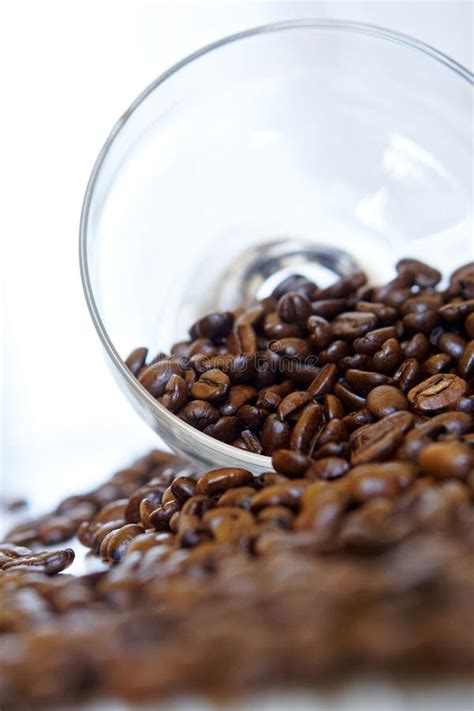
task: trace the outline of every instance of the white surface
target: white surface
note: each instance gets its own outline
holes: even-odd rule
[[[131,101],[151,81],[174,62],[212,40],[247,27],[272,21],[304,17],[332,17],[376,23],[413,35],[441,49],[473,69],[472,6],[470,2],[260,2],[145,2],[141,0],[21,0],[0,4],[0,56],[2,116],[0,142],[2,277],[4,300],[2,331],[1,487],[7,491],[29,495],[41,507],[49,507],[52,489],[60,494],[87,487],[157,440],[142,424],[116,388],[102,358],[101,349],[85,307],[78,271],[77,242],[79,215],[86,182],[96,156],[112,125]],[[319,708],[366,709],[377,695],[377,709],[470,708],[470,693],[450,688],[427,697],[374,687],[367,697],[367,689],[344,694],[333,704],[304,695],[243,705],[241,709]],[[184,703],[172,708],[203,710],[208,706]]]

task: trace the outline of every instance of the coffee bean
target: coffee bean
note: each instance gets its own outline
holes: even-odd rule
[[[403,317],[402,322],[405,332],[410,335],[413,335],[419,332],[427,336],[428,336],[433,329],[438,325],[438,317],[436,312],[428,309],[428,310],[420,312],[408,313]]]
[[[241,432],[242,424],[239,418],[235,416],[225,416],[219,418],[216,422],[209,425],[203,430],[205,434],[208,434],[216,439],[230,444],[239,434]]]
[[[257,492],[253,497],[251,503],[251,511],[256,514],[264,508],[271,506],[284,506],[296,511],[304,490],[309,483],[307,480],[293,480],[284,484],[277,484],[265,487],[262,491]]]
[[[425,375],[435,375],[439,373],[446,372],[449,368],[452,362],[452,358],[450,355],[442,353],[438,353],[426,359],[422,365],[422,370]]]
[[[317,437],[316,446],[321,447],[331,442],[343,442],[347,440],[348,436],[347,430],[344,423],[341,420],[335,419],[329,422],[321,428]]]
[[[228,336],[233,326],[234,320],[234,315],[230,312],[224,312],[220,313],[211,313],[197,321],[190,329],[189,333],[192,339],[203,338],[209,338],[213,340],[217,338],[222,338]]]
[[[257,350],[257,338],[255,330],[251,324],[245,323],[247,324],[236,324],[233,330],[228,337],[227,347],[230,352],[236,354],[254,354]]]
[[[321,405],[315,404],[308,404],[300,415],[291,434],[290,443],[290,449],[296,450],[305,454],[311,453],[317,433],[323,419],[323,409]],[[285,446],[276,448],[287,448]],[[271,453],[275,452],[274,448]]]
[[[303,475],[310,465],[312,460],[306,455],[294,450],[286,449],[280,449],[275,452],[272,457],[272,464],[276,471],[292,479],[301,477]]]
[[[372,370],[373,368],[370,357],[368,355],[361,353],[356,353],[351,356],[347,356],[341,359],[338,363],[338,368],[341,373],[345,373],[348,369],[368,370]]]
[[[154,397],[160,397],[165,394],[166,386],[172,375],[177,375],[184,376],[186,368],[182,362],[168,358],[145,368],[140,374],[139,380],[145,389]]]
[[[281,320],[287,323],[297,323],[301,328],[305,326],[307,320],[312,313],[312,309],[311,304],[307,297],[303,294],[298,292],[288,292],[280,298],[278,305],[278,314]]]
[[[338,397],[347,411],[359,410],[364,408],[366,403],[365,398],[353,392],[347,387],[338,382],[334,387],[334,395]]]
[[[180,412],[179,417],[197,429],[202,430],[215,422],[219,419],[219,413],[217,409],[208,402],[201,400],[192,400],[185,405]]]
[[[347,309],[347,300],[343,298],[332,298],[328,299],[324,299],[311,302],[312,310],[314,315],[327,319],[332,319]]]
[[[258,514],[256,519],[260,522],[265,523],[267,522],[277,526],[289,530],[293,529],[294,515],[290,509],[285,506],[277,505],[275,506],[269,506],[262,509]]]
[[[412,389],[421,378],[421,370],[420,365],[415,358],[411,358],[402,362],[402,363],[394,374],[393,379],[405,394]]]
[[[381,373],[370,371],[364,371],[349,369],[345,375],[345,380],[348,386],[358,394],[365,397],[370,393],[373,388],[382,385],[390,385],[394,382],[391,378]]]
[[[384,497],[385,498],[393,498],[400,492],[400,487],[396,473],[390,471],[388,472],[373,464],[367,464],[354,467],[349,474],[351,486],[351,493],[354,500],[360,504],[374,498]]]
[[[474,313],[471,313],[466,319],[465,323],[465,327],[466,333],[467,334],[469,338],[474,339]]]
[[[404,411],[409,409],[408,401],[400,390],[393,386],[383,385],[374,388],[367,396],[367,408],[372,415],[378,419],[385,417],[390,414],[397,411]]]
[[[134,376],[138,376],[139,371],[145,366],[146,359],[148,354],[148,348],[140,347],[133,350],[130,354],[125,361],[125,364]]]
[[[445,332],[441,327],[433,331],[430,337],[432,344],[438,347],[442,352],[446,353],[456,359],[461,358],[466,348],[466,341],[460,336],[451,332]]]
[[[342,340],[335,340],[324,350],[320,351],[318,355],[319,361],[324,364],[329,363],[336,363],[340,362],[343,358],[347,357],[349,353],[349,347],[346,341]]]
[[[180,375],[174,374],[169,379],[165,387],[165,391],[163,396],[158,399],[162,405],[172,412],[177,412],[185,405],[187,398],[188,388],[185,380]]]
[[[397,329],[393,326],[388,326],[386,327],[372,330],[363,337],[355,339],[353,345],[355,351],[371,356],[375,354],[385,342],[390,339],[394,339],[398,336]]]
[[[333,363],[329,363],[323,366],[308,388],[307,391],[311,397],[318,398],[326,394],[331,392],[336,382],[338,371],[337,366]]]
[[[40,552],[28,554],[14,558],[2,566],[4,571],[24,570],[28,569],[43,573],[47,575],[54,575],[61,572],[73,562],[75,555],[73,549],[68,548],[60,550]]]
[[[324,417],[327,422],[334,419],[343,419],[345,415],[345,411],[343,406],[340,400],[334,395],[330,394],[326,394],[324,397],[323,408],[324,406]]]
[[[350,462],[355,466],[373,461],[383,461],[387,459],[394,453],[401,442],[405,433],[413,426],[414,416],[407,412],[395,412],[372,424],[366,425],[351,434],[353,449]]]
[[[396,339],[392,338],[385,341],[380,349],[373,356],[371,364],[372,369],[387,374],[392,374],[399,365],[403,355],[400,345]]]
[[[245,442],[248,451],[253,452],[257,454],[263,454],[263,447],[260,441],[257,436],[247,429],[248,430],[242,430],[241,435],[242,440]]]
[[[397,318],[397,311],[392,307],[382,303],[372,302],[362,300],[356,303],[356,311],[368,312],[373,313],[377,318],[378,323],[383,327],[388,326],[393,323]],[[385,337],[383,340],[392,336],[392,334]],[[375,330],[370,333],[375,334]]]
[[[276,414],[272,414],[266,418],[262,428],[261,443],[263,448],[264,454],[270,456],[279,449],[287,448],[290,440],[291,428],[288,422],[280,420]]]
[[[255,493],[255,489],[250,486],[243,486],[230,489],[225,492],[219,497],[218,506],[225,506],[238,507],[246,509],[250,509],[251,501],[252,498]]]
[[[278,405],[277,414],[280,420],[283,421],[290,418],[293,418],[299,414],[304,407],[308,404],[311,399],[311,393],[304,391],[295,391],[285,396]]]
[[[344,476],[349,469],[349,463],[344,459],[337,457],[327,457],[312,462],[311,466],[307,470],[305,476],[310,479],[315,479],[332,480]]]
[[[284,338],[270,343],[269,348],[272,352],[276,353],[280,356],[285,358],[303,360],[309,355],[309,349],[305,340],[300,338]]]
[[[218,402],[224,399],[230,387],[230,379],[225,373],[217,369],[211,369],[202,374],[196,382],[191,386],[191,395],[196,400],[203,400],[214,403]]]
[[[458,369],[457,369],[459,376],[465,380],[471,379],[474,375],[474,340],[471,340],[465,347],[464,351],[462,355],[459,360]]]
[[[268,414],[267,410],[250,405],[243,405],[237,412],[237,416],[242,423],[248,428],[255,431],[263,424]]]
[[[367,424],[370,424],[373,420],[371,413],[366,409],[362,409],[346,415],[343,419],[345,425],[347,429],[351,432]]]
[[[277,340],[282,338],[299,337],[303,334],[304,330],[296,323],[289,324],[281,321],[278,312],[272,312],[265,317],[263,330],[264,334],[268,339]]]
[[[421,414],[435,414],[453,408],[458,400],[466,392],[467,384],[464,380],[453,374],[437,374],[423,381],[409,391],[407,397],[412,406]]]
[[[400,274],[407,270],[409,270],[414,276],[414,283],[422,287],[433,287],[437,285],[441,279],[441,272],[418,260],[405,258],[398,261],[396,265],[397,272]]]
[[[345,312],[338,315],[332,324],[332,330],[335,337],[351,341],[364,335],[369,331],[377,326],[377,318],[372,312],[365,312],[355,311],[353,312]]]
[[[172,500],[160,506],[153,512],[148,517],[149,524],[157,530],[160,531],[168,531],[171,518],[179,509],[179,504],[174,500]]]
[[[226,416],[235,415],[240,407],[253,401],[257,397],[257,392],[254,387],[247,385],[237,385],[229,388],[227,399],[220,407],[220,412]]]
[[[470,447],[467,445],[455,441],[453,442],[438,442],[430,444],[421,451],[419,459],[419,464],[421,469],[424,474],[440,479],[449,478],[465,478],[474,466],[474,454]]]
[[[305,277],[304,276],[295,274],[296,275],[291,275],[282,281],[272,292],[272,298],[278,300],[285,294],[289,292],[297,292],[302,294],[309,298],[316,288],[316,285]]]
[[[254,478],[252,474],[247,470],[236,468],[220,468],[208,472],[200,477],[197,482],[197,493],[211,496],[215,496],[224,492],[232,488],[244,486],[252,483]]]
[[[420,333],[417,333],[409,340],[401,344],[402,351],[405,359],[410,359],[412,358],[421,361],[425,360],[428,356],[430,352],[430,343],[424,334]]]
[[[307,328],[310,335],[310,342],[317,351],[324,350],[330,343],[333,337],[331,325],[329,323],[324,317],[312,315],[307,319]]]

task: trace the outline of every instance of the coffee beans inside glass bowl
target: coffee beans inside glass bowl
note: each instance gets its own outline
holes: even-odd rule
[[[242,402],[245,429],[234,419],[217,418],[228,381],[221,375],[199,373],[192,400],[207,404],[198,406],[183,402],[182,368],[175,363],[172,380],[163,375],[141,385],[123,362],[134,346],[148,345],[147,366],[159,351],[170,354],[173,344],[187,338],[188,328],[209,313],[226,314],[265,301],[286,278],[312,281],[322,293],[336,281],[365,272],[372,287],[393,280],[393,266],[402,258],[415,257],[448,274],[472,258],[472,74],[421,43],[381,29],[337,21],[310,20],[258,28],[214,44],[179,64],[153,83],[124,114],[100,154],[85,197],[81,229],[82,276],[90,311],[118,382],[138,412],[171,447],[206,467],[236,465],[259,472],[269,468],[268,443],[275,436],[284,444],[305,396],[277,392],[283,406],[264,402],[271,414],[261,435],[255,430],[262,403]],[[306,366],[290,373],[297,390],[314,389],[317,401],[308,405],[314,427],[329,383],[337,379],[325,405],[333,420],[340,401],[346,413],[362,409],[370,386],[392,384],[396,371],[390,363],[400,360],[402,382],[417,385],[432,376],[452,372],[463,344],[452,329],[447,343],[432,312],[426,317],[415,308],[401,314],[402,303],[415,296],[417,287],[428,292],[435,277],[431,268],[416,272],[412,287],[407,274],[400,274],[396,287],[366,299],[360,286],[349,295],[362,303],[356,308],[344,293],[309,298],[311,314],[304,299],[285,299],[273,322],[266,322],[267,363],[307,359]],[[250,367],[244,355],[262,343],[253,344],[252,322],[230,327],[228,350],[234,360],[216,368],[231,380],[229,390],[238,385],[233,366]],[[218,323],[200,323],[191,339],[209,339],[205,351],[216,348],[215,338],[228,338],[229,316]],[[381,343],[352,347],[373,331],[391,327],[390,308],[398,311],[404,334],[380,333]],[[311,340],[299,335],[311,317]],[[394,341],[407,342],[401,361]],[[236,418],[232,404],[225,403],[227,418]],[[366,302],[383,305],[382,311],[367,310]],[[421,358],[425,378],[415,372]],[[382,405],[371,402],[372,416]],[[317,345],[318,362],[311,363]],[[241,440],[239,448],[226,442]]]

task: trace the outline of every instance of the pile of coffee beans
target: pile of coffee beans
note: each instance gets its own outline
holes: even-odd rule
[[[446,288],[438,289],[441,273],[416,259],[401,259],[396,266],[397,276],[382,287],[369,286],[363,272],[343,277],[327,288],[320,288],[300,275],[290,276],[273,291],[272,295],[246,310],[208,314],[190,328],[188,340],[175,344],[170,355],[160,353],[149,361],[147,348],[136,348],[125,361],[128,367],[153,397],[187,423],[213,437],[253,453],[270,455],[282,448],[317,459],[335,456],[358,464],[392,458],[406,432],[434,417],[453,412],[474,415],[474,262],[463,266],[453,273]]]
[[[469,672],[474,664],[472,621],[474,590],[474,264],[466,265],[453,273],[445,290],[438,290],[439,272],[415,260],[400,260],[397,277],[384,287],[369,287],[360,273],[321,290],[300,276],[289,277],[271,296],[246,312],[211,314],[192,326],[189,340],[146,363],[147,349],[136,349],[126,362],[149,392],[180,418],[212,436],[252,452],[271,455],[273,470],[258,476],[236,466],[197,473],[175,455],[153,451],[93,490],[66,498],[49,514],[17,524],[0,547],[0,707],[5,708],[47,706],[95,694],[140,700],[190,693],[236,694],[271,685],[315,683],[356,670],[422,671],[438,677],[444,672]],[[64,573],[81,545],[101,568],[81,576]],[[56,548],[72,539],[74,548]]]

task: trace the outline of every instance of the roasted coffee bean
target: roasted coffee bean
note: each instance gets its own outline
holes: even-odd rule
[[[334,340],[326,349],[319,352],[318,357],[319,361],[324,364],[329,363],[336,363],[340,362],[343,358],[347,357],[349,353],[349,347],[346,341],[342,340]]]
[[[329,323],[326,319],[320,316],[313,315],[308,318],[307,323],[307,328],[310,335],[310,340],[314,348],[318,351],[323,350],[328,347],[333,337],[331,325]]]
[[[68,540],[75,534],[76,526],[67,516],[64,515],[60,516],[53,516],[45,520],[37,529],[37,535],[39,542],[45,545],[53,545]]]
[[[236,468],[220,468],[208,472],[200,477],[197,482],[197,493],[211,496],[215,496],[221,494],[229,489],[248,485],[252,483],[254,478],[252,474],[247,470]]]
[[[262,429],[261,442],[264,454],[270,456],[279,449],[287,448],[290,440],[291,428],[288,422],[280,420],[276,414],[271,414],[266,418]]]
[[[322,424],[324,411],[321,405],[313,404],[308,404],[299,417],[289,439],[290,449],[296,450],[305,454],[310,454],[314,446],[315,441],[319,428]],[[281,447],[272,449],[271,454],[277,449],[286,448],[286,444]]]
[[[334,394],[342,403],[346,411],[351,411],[363,409],[366,403],[365,398],[357,394],[347,387],[338,382],[334,387]],[[356,372],[362,372],[361,370]]]
[[[408,402],[403,393],[396,387],[387,385],[383,385],[374,388],[367,396],[367,409],[375,418],[380,419],[394,412],[409,410]]]
[[[433,311],[437,312],[443,303],[443,298],[441,293],[437,292],[422,291],[422,292],[415,296],[414,295],[410,296],[400,308],[400,312],[402,316],[411,313],[422,313],[428,311]]]
[[[361,409],[347,415],[342,419],[345,425],[349,432],[351,432],[365,425],[369,424],[373,422],[373,418],[370,412],[366,409]]]
[[[301,411],[311,400],[311,393],[304,391],[294,391],[285,397],[279,402],[277,410],[277,415],[281,421],[297,416]]]
[[[220,412],[226,416],[235,415],[240,407],[254,401],[258,393],[254,387],[246,385],[237,385],[230,388],[226,402],[220,406]]]
[[[462,355],[459,360],[457,372],[458,372],[459,376],[465,380],[471,379],[474,375],[474,340],[471,340],[465,347],[464,351]]]
[[[424,474],[440,479],[449,478],[466,478],[469,473],[474,467],[474,453],[469,446],[460,442],[452,441],[454,442],[438,442],[430,444],[421,451],[419,459],[419,464],[421,469]]]
[[[373,313],[377,318],[378,323],[383,327],[392,324],[397,318],[397,311],[392,307],[382,303],[372,302],[361,300],[356,305],[356,310],[359,311]],[[389,335],[382,340],[393,336]],[[371,331],[372,335],[375,331]]]
[[[235,326],[247,325],[251,325],[257,327],[260,325],[265,315],[266,311],[265,307],[263,303],[257,303],[244,311],[239,315],[235,319]]]
[[[428,376],[435,375],[439,373],[446,372],[449,368],[452,362],[452,358],[450,355],[443,353],[438,353],[426,359],[422,365],[423,374]]]
[[[474,313],[471,313],[466,319],[465,323],[465,327],[466,333],[467,334],[469,338],[474,339]]]
[[[351,356],[347,356],[341,359],[338,363],[339,372],[344,373],[350,369],[369,370],[373,369],[370,357],[363,353],[356,353]]]
[[[146,360],[148,353],[148,349],[143,347],[139,347],[132,351],[125,361],[125,364],[135,377],[145,365]]]
[[[311,304],[307,297],[303,294],[298,292],[288,292],[280,298],[278,305],[278,314],[281,320],[287,323],[297,323],[300,327],[304,327],[309,317],[312,313],[312,309]]]
[[[389,326],[383,328],[375,329],[371,331],[364,336],[360,338],[355,339],[353,346],[355,351],[361,353],[371,356],[375,354],[388,339],[395,339],[397,336],[397,329],[393,326]]]
[[[100,545],[100,555],[103,559],[113,563],[119,563],[131,542],[135,537],[144,533],[142,526],[135,524],[127,524],[107,534]]]
[[[196,483],[195,479],[185,476],[179,476],[172,482],[171,486],[171,490],[174,495],[179,501],[183,503],[196,494]]]
[[[411,288],[394,288],[389,290],[382,300],[388,306],[392,307],[398,311],[401,307],[408,299],[411,295]]]
[[[188,387],[185,379],[179,375],[175,374],[171,376],[166,385],[164,395],[159,400],[162,405],[172,412],[178,412],[183,407],[186,402],[188,393]]]
[[[381,373],[370,371],[363,371],[351,369],[345,373],[345,380],[349,388],[358,394],[365,397],[370,393],[373,388],[382,385],[390,385],[394,382],[391,378]],[[336,395],[339,394],[335,392]]]
[[[168,358],[147,367],[140,373],[139,380],[145,389],[154,397],[160,397],[165,394],[166,386],[172,375],[180,375],[182,378],[186,369],[183,363],[175,359]]]
[[[255,405],[258,408],[262,408],[268,411],[275,411],[279,405],[282,399],[277,390],[271,386],[263,389],[259,393]]]
[[[264,508],[271,506],[284,506],[296,510],[301,499],[305,487],[309,485],[308,480],[293,480],[287,483],[270,485],[266,487],[262,490],[254,494],[251,503],[251,511],[256,514]]]
[[[241,430],[241,422],[238,417],[230,416],[226,417],[222,417],[216,422],[208,426],[203,430],[205,434],[207,434],[218,440],[225,442],[230,443],[238,436]]]
[[[179,511],[179,506],[176,501],[172,500],[160,506],[148,516],[148,523],[158,531],[165,531],[169,530],[169,524],[172,516]]]
[[[402,350],[399,343],[396,339],[389,339],[384,342],[380,350],[375,353],[371,362],[371,368],[386,374],[392,374],[396,369],[402,359]]]
[[[317,460],[328,457],[333,457],[349,458],[349,442],[329,442],[321,447],[316,447],[312,454],[312,459]]]
[[[272,464],[276,471],[292,479],[302,477],[305,472],[311,464],[311,458],[306,455],[294,450],[286,449],[280,449],[275,452],[272,457]]]
[[[263,424],[268,414],[268,411],[262,408],[258,408],[252,405],[243,405],[237,412],[237,416],[242,423],[248,428],[255,431]]]
[[[418,260],[406,258],[398,261],[396,265],[397,272],[401,274],[408,269],[414,276],[414,283],[422,287],[433,287],[437,285],[441,279],[441,272]]]
[[[372,312],[365,312],[355,311],[353,312],[345,312],[338,315],[332,324],[332,330],[335,337],[352,341],[356,338],[363,336],[377,325],[377,318]]]
[[[219,413],[217,409],[209,403],[203,400],[193,400],[188,402],[180,412],[179,417],[197,429],[202,430],[215,422],[219,419]]]
[[[3,568],[4,565],[16,559],[26,556],[31,555],[32,553],[31,549],[23,546],[17,546],[13,544],[7,543],[0,543],[0,568]]]
[[[436,312],[432,310],[425,310],[427,311],[408,313],[403,317],[402,322],[405,332],[409,335],[413,335],[420,332],[425,335],[428,336],[431,332],[438,324],[438,317]]]
[[[324,299],[311,302],[313,314],[328,319],[332,319],[341,313],[347,310],[347,300],[343,298],[332,298],[328,299]]]
[[[436,328],[431,334],[430,339],[432,343],[443,352],[446,353],[456,359],[461,358],[466,348],[466,342],[464,338],[452,332],[446,332],[441,328]]]
[[[228,336],[233,326],[234,320],[234,315],[230,312],[223,312],[221,313],[211,313],[197,321],[191,328],[189,332],[192,339],[203,338],[217,339]]]
[[[257,335],[252,325],[247,323],[242,324],[236,324],[228,337],[227,346],[230,353],[237,354],[255,354],[257,350]]]
[[[331,442],[343,442],[348,440],[348,433],[344,424],[341,420],[335,419],[329,422],[321,428],[318,434],[316,442],[316,447],[321,447]]]
[[[257,515],[257,521],[264,523],[270,523],[282,528],[289,530],[293,529],[294,515],[290,509],[285,506],[278,505],[276,506],[269,506],[261,510]]]
[[[73,562],[75,555],[73,549],[68,548],[60,550],[39,552],[17,557],[6,563],[2,566],[4,571],[12,571],[29,569],[49,575],[54,575],[61,572]]]
[[[294,525],[295,529],[300,531],[311,530],[316,537],[316,540],[321,543],[333,541],[341,524],[343,515],[349,505],[350,497],[348,492],[332,489],[317,491],[313,499],[305,505],[300,513],[295,520]],[[316,484],[322,484],[322,482],[316,482]]]
[[[263,448],[261,443],[258,437],[249,430],[242,430],[241,435],[242,440],[245,442],[248,451],[253,452],[257,454],[263,454]]]
[[[402,363],[394,374],[393,379],[405,394],[412,389],[421,378],[421,370],[420,365],[414,357],[406,360]]]
[[[329,363],[323,366],[306,391],[311,397],[318,398],[331,392],[337,380],[338,371],[337,366],[333,363]]]
[[[417,333],[409,340],[401,344],[402,351],[405,359],[413,358],[421,362],[427,358],[430,352],[430,343],[424,334],[420,333]]]
[[[218,506],[241,507],[239,508],[250,509],[251,501],[252,498],[255,493],[255,488],[248,486],[243,486],[230,489],[225,492],[219,497]]]
[[[324,417],[327,422],[334,419],[343,419],[345,415],[345,411],[343,406],[340,400],[336,396],[331,394],[326,394],[328,395],[324,395],[323,408],[324,406]]]
[[[389,458],[396,450],[402,441],[404,434],[413,426],[414,416],[409,412],[396,412],[372,424],[366,425],[352,433],[353,449],[350,462],[355,466],[373,461],[383,461]]]
[[[185,502],[181,510],[183,514],[200,517],[207,511],[216,506],[216,501],[207,495],[201,494],[194,495]]]
[[[435,375],[423,381],[409,391],[407,396],[409,401],[416,411],[422,414],[434,414],[454,408],[459,398],[465,394],[467,387],[467,383],[456,375],[447,373]]]
[[[300,337],[304,331],[297,323],[286,323],[280,320],[279,312],[272,312],[265,317],[263,332],[266,338],[276,340],[283,338]]]
[[[285,358],[303,360],[309,355],[309,349],[305,340],[300,338],[283,338],[279,340],[269,343],[269,349],[280,356]]]
[[[349,469],[349,463],[344,459],[336,457],[327,457],[312,462],[311,466],[306,471],[305,476],[309,479],[315,479],[332,480],[344,476]]]
[[[203,401],[202,400],[214,403],[218,402],[224,399],[230,387],[230,381],[229,376],[217,369],[211,369],[202,374],[196,382],[191,386],[191,394],[194,399]]]
[[[316,287],[316,285],[305,277],[304,276],[295,274],[296,275],[291,275],[283,280],[273,291],[271,295],[273,299],[279,300],[283,295],[289,292],[296,292],[301,293],[307,297],[310,298]]]
[[[359,272],[347,276],[343,276],[327,287],[318,290],[313,295],[314,299],[338,298],[348,296],[358,289],[366,284],[367,279],[365,273]]]

